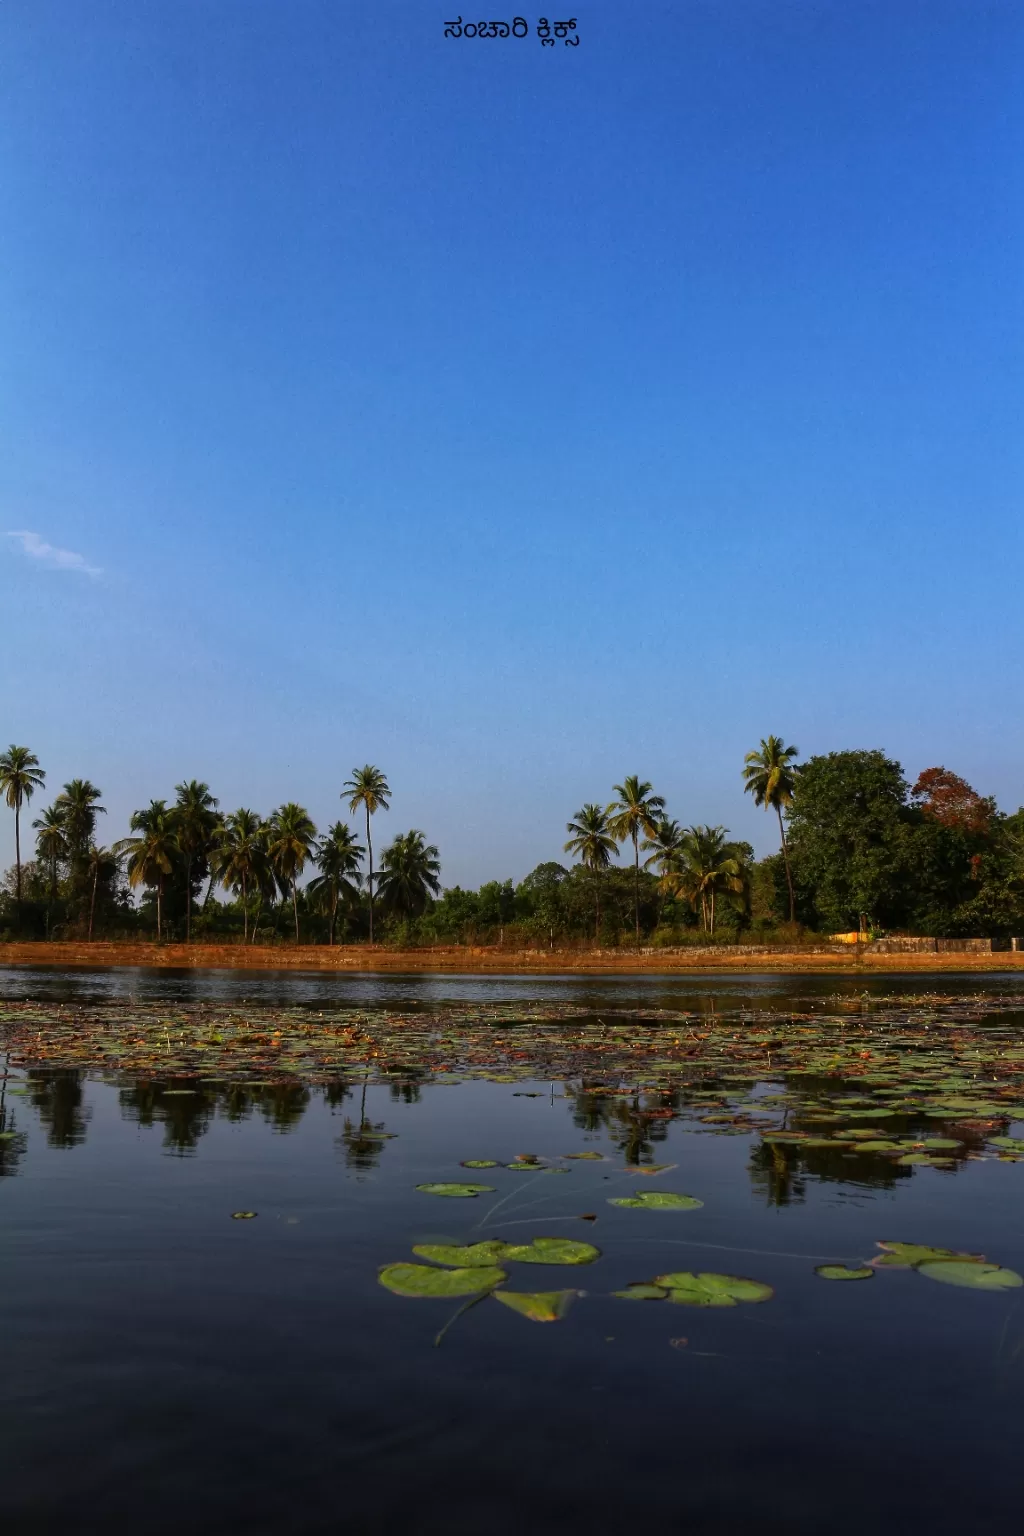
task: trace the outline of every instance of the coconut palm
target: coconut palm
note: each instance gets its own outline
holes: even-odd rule
[[[614,785],[613,789],[618,798],[607,807],[609,833],[619,842],[631,839],[634,849],[634,867],[635,921],[637,947],[640,939],[639,910],[639,840],[641,832],[649,838],[654,837],[665,808],[664,798],[651,793],[653,785],[634,776],[627,776],[622,784]]]
[[[90,908],[88,930],[88,941],[92,941],[97,890],[100,880],[110,879],[116,873],[119,866],[119,857],[113,850],[93,845],[89,848],[86,867],[91,880]]]
[[[398,835],[382,856],[378,889],[385,911],[412,917],[422,913],[431,895],[437,896],[440,892],[440,865],[437,846],[425,844],[423,832],[415,829]]]
[[[80,862],[84,859],[88,849],[94,839],[97,814],[105,814],[105,808],[98,803],[102,792],[87,779],[73,779],[64,785],[61,794],[56,797],[55,804],[62,814],[71,859]]]
[[[373,944],[374,871],[370,819],[377,811],[389,809],[391,791],[385,776],[380,769],[372,765],[366,765],[361,769],[354,769],[350,780],[344,784],[341,798],[345,799],[347,794],[350,813],[362,808],[365,812],[368,861],[369,939]]]
[[[176,799],[174,810],[179,845],[185,861],[186,917],[186,942],[190,942],[192,903],[192,865],[197,858],[207,858],[213,846],[213,839],[220,821],[215,811],[219,802],[212,796],[206,783],[194,780],[176,786]]]
[[[267,834],[267,852],[274,872],[284,893],[291,892],[293,907],[296,943],[300,942],[297,906],[297,881],[313,851],[317,832],[315,825],[304,808],[290,801],[277,809],[270,819]]]
[[[216,833],[210,857],[212,868],[224,887],[242,895],[244,943],[248,943],[248,897],[251,889],[266,889],[270,880],[270,868],[264,826],[258,814],[249,809],[241,808],[228,816]]]
[[[0,757],[0,791],[9,806],[15,813],[16,857],[16,893],[19,923],[21,916],[22,894],[22,872],[20,852],[20,815],[23,804],[31,799],[35,789],[42,787],[45,781],[45,771],[40,768],[38,758],[28,748],[12,744]]]
[[[795,922],[795,896],[788,847],[782,811],[792,803],[799,769],[792,762],[800,750],[794,746],[786,746],[781,738],[772,735],[761,740],[759,749],[746,754],[742,773],[745,791],[753,794],[756,805],[775,810],[778,818],[789,897],[790,923]]]
[[[644,861],[644,868],[657,867],[660,876],[666,875],[678,862],[681,851],[684,832],[677,820],[664,818],[659,822],[654,834],[643,841],[640,846],[642,850],[649,853],[649,857]]]
[[[48,808],[32,824],[36,832],[36,856],[48,867],[50,879],[50,908],[56,902],[58,874],[58,866],[67,859],[69,851],[63,812],[58,804]]]
[[[720,894],[742,894],[746,886],[746,862],[741,849],[729,841],[726,829],[720,826],[710,827],[705,825],[688,828],[683,834],[676,866],[662,877],[662,888],[672,894],[687,897],[695,911],[699,903],[705,934],[714,935],[716,897]]]
[[[164,800],[153,800],[147,808],[133,812],[129,826],[136,835],[117,841],[112,852],[117,859],[127,855],[127,869],[129,884],[132,889],[144,884],[155,888],[157,908],[157,940],[162,941],[162,899],[165,878],[172,870],[180,854],[175,815]]]
[[[607,812],[597,804],[587,802],[575,815],[575,819],[566,824],[566,829],[572,836],[563,846],[563,850],[577,856],[585,867],[592,871],[595,877],[595,900],[596,904],[595,939],[600,935],[600,875],[609,865],[612,856],[618,857],[618,848],[615,838],[610,834]]]
[[[365,851],[356,841],[351,829],[344,823],[339,821],[329,828],[316,850],[315,861],[320,872],[309,884],[309,893],[316,903],[329,912],[329,944],[334,944],[337,909],[340,897],[350,901],[357,895],[360,882],[359,863]]]

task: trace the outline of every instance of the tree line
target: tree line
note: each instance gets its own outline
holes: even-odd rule
[[[779,852],[761,860],[722,826],[680,824],[650,782],[632,774],[614,786],[609,802],[586,802],[567,823],[563,850],[575,863],[544,862],[518,883],[491,880],[475,891],[441,887],[439,851],[418,828],[396,835],[374,866],[373,818],[390,809],[392,792],[384,772],[373,764],[354,770],[339,792],[349,814],[362,822],[359,835],[342,819],[320,833],[303,805],[288,801],[266,816],[244,807],[224,814],[206,782],[193,780],[176,785],[174,801],[154,800],[130,817],[129,835],[105,847],[98,839],[102,792],[87,779],[72,779],[32,823],[35,858],[22,860],[23,813],[45,784],[45,772],[29,748],[13,746],[0,756],[0,794],[14,814],[16,859],[0,893],[0,935],[45,938],[154,936],[249,943],[292,936],[295,942],[489,943],[606,945],[770,938],[858,930],[997,937],[1024,932],[1024,809],[1008,815],[945,767],[926,769],[911,787],[900,764],[879,751],[834,752],[798,762],[798,749],[770,735],[746,756],[740,771],[743,790],[778,821]]]

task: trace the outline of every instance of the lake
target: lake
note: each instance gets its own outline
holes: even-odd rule
[[[0,1128],[0,1210],[4,1228],[1,1516],[11,1532],[436,1533],[600,1532],[627,1522],[682,1532],[842,1533],[902,1524],[940,1534],[1017,1518],[1024,1349],[1024,998],[1019,977],[481,977],[15,969],[0,971],[0,1046],[8,1060]],[[584,1263],[548,1263],[555,1238]],[[485,1187],[471,1196],[417,1185]]]

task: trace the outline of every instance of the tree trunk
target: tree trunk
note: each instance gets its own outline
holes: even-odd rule
[[[192,854],[188,853],[186,861],[186,944],[190,943],[191,937],[191,908],[192,904],[191,885],[191,874]]]
[[[99,870],[97,866],[94,870],[90,908],[90,914],[88,932],[88,941],[91,942],[93,936],[94,916]]]
[[[332,896],[332,902],[330,914],[329,935],[329,946],[333,947],[334,943],[337,905],[337,892],[335,891]]]
[[[638,850],[638,840],[635,830],[633,835],[635,862],[635,876],[634,880],[635,890],[635,923],[636,945],[638,951],[640,944],[639,911],[639,873]]]
[[[299,928],[297,908],[297,884],[296,879],[293,875],[292,885],[294,921],[295,933],[295,943],[299,944]]]
[[[158,877],[157,896],[157,938],[158,942],[162,942],[162,898],[163,876],[162,871]]]
[[[715,891],[713,886],[712,888],[710,902],[710,936],[714,935],[715,911]]]
[[[247,898],[247,882],[244,872],[241,880],[242,888],[243,910],[243,943],[248,945],[248,921]]]
[[[795,924],[795,898],[787,842],[783,820],[781,813],[781,806],[776,806],[779,823],[782,846],[789,896],[790,908],[790,922]]]
[[[22,894],[22,878],[20,852],[20,814],[21,802],[19,797],[15,802],[16,826],[16,888],[19,929],[21,924]]]
[[[255,945],[258,934],[259,920],[261,915],[263,902],[263,894],[261,890],[259,897],[253,930],[252,941]]]
[[[369,871],[368,878],[369,913],[369,943],[373,945],[373,868],[372,845],[370,829],[370,812],[367,806],[366,813],[367,842]]]

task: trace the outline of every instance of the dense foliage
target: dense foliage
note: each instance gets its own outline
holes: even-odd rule
[[[0,795],[15,814],[17,859],[0,887],[0,937],[197,939],[208,942],[384,942],[414,945],[602,946],[778,939],[853,930],[951,936],[1024,934],[1024,808],[1009,816],[944,767],[927,769],[911,788],[900,765],[879,751],[838,752],[796,763],[797,749],[770,735],[742,765],[743,788],[779,822],[780,852],[755,863],[752,848],[720,827],[683,825],[667,816],[664,800],[639,775],[626,776],[609,804],[587,803],[567,822],[564,849],[577,863],[544,862],[518,883],[490,880],[477,891],[442,887],[439,851],[418,829],[398,833],[372,865],[371,816],[389,809],[391,791],[383,772],[371,764],[355,771],[340,793],[364,840],[341,820],[320,835],[304,807],[288,802],[266,817],[244,807],[223,815],[207,784],[194,780],[177,785],[175,801],[154,800],[130,818],[130,834],[107,849],[97,839],[101,792],[87,779],[72,779],[32,823],[36,857],[25,861],[23,812],[46,775],[28,748],[12,747],[0,757]]]

